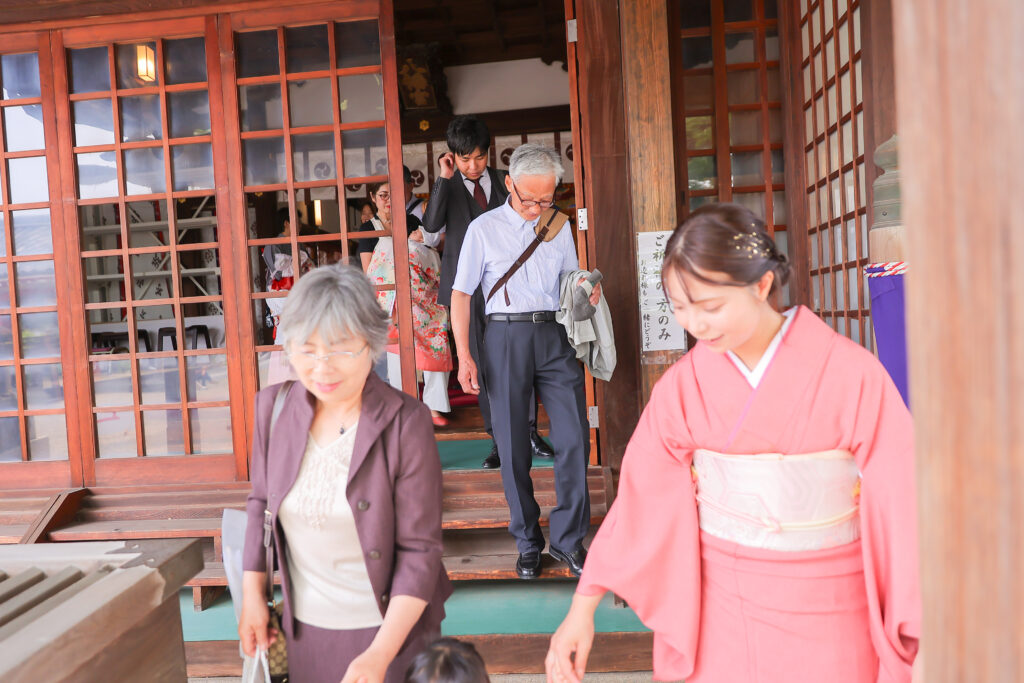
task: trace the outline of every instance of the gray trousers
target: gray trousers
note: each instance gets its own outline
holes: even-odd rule
[[[555,453],[554,464],[557,505],[550,515],[550,544],[559,550],[571,552],[582,542],[588,530],[590,518],[590,504],[586,481],[589,447],[583,372],[567,339],[564,327],[554,321],[541,323],[488,321],[485,335],[484,352],[494,437],[501,455],[502,482],[511,517],[509,531],[515,537],[519,552],[544,549],[544,539],[539,522],[540,509],[535,499],[530,474],[532,459],[529,424],[534,391],[544,405],[551,420],[550,440]]]

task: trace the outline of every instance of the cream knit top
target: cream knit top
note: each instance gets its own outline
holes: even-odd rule
[[[326,629],[360,629],[380,626],[383,621],[368,574],[356,528],[353,512],[345,495],[357,426],[353,425],[328,446],[320,447],[309,434],[304,456],[296,482],[283,500],[278,515],[287,541],[286,550],[290,581],[293,613],[303,623]]]

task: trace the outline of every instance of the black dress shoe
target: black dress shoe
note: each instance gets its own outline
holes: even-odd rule
[[[554,457],[555,453],[545,440],[540,436],[538,432],[535,430],[530,433],[531,450],[534,457],[546,458],[550,459]]]
[[[528,580],[538,578],[540,572],[541,556],[540,552],[536,550],[532,550],[519,555],[515,566],[516,572],[519,578]]]
[[[489,455],[485,459],[482,464],[482,467],[486,469],[500,469],[500,462],[496,443],[492,441],[492,448]]]
[[[559,550],[553,547],[549,547],[549,553],[555,560],[563,562],[567,564],[571,572],[577,577],[581,576],[587,553],[586,549],[581,545],[574,550],[568,553]]]

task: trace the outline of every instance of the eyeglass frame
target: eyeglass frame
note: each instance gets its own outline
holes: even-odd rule
[[[302,351],[287,351],[289,359],[297,355],[301,361],[310,362],[310,367],[315,367],[318,362],[322,361],[326,364],[331,365],[331,360],[340,358],[347,360],[351,360],[359,356],[369,347],[369,343],[365,343],[358,351],[353,351],[339,350],[320,355],[314,353]]]
[[[542,209],[546,209],[555,205],[554,199],[548,201],[524,200],[519,193],[514,181],[511,182],[514,191],[523,208],[528,208],[539,207]]]

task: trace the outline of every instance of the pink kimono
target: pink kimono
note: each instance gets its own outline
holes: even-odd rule
[[[898,392],[880,363],[866,350],[832,330],[805,307],[800,307],[757,388],[753,389],[728,357],[698,345],[659,380],[626,451],[616,500],[593,542],[577,591],[587,596],[610,590],[622,597],[654,633],[654,670],[657,680],[720,681],[867,683],[909,682],[920,633],[920,615],[912,422]],[[692,465],[697,448],[728,454],[803,454],[844,449],[853,455],[860,473],[859,540],[827,549],[790,552],[749,547],[712,536],[699,528]]]

